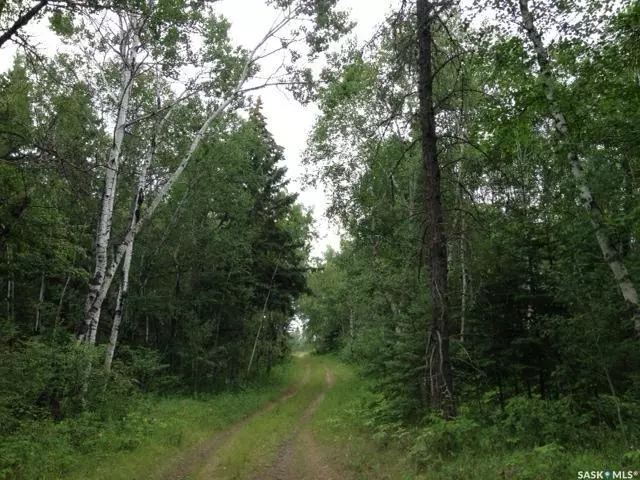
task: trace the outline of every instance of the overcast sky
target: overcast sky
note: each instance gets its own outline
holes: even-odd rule
[[[313,105],[301,106],[287,92],[280,88],[271,87],[263,90],[258,93],[262,98],[269,128],[278,143],[285,149],[286,163],[290,180],[290,190],[300,193],[299,200],[313,211],[319,236],[313,247],[313,256],[320,256],[329,244],[336,249],[339,245],[338,230],[330,225],[324,216],[327,200],[321,188],[304,190],[300,178],[303,172],[301,159],[317,110]],[[272,24],[277,15],[276,11],[266,6],[264,0],[223,0],[216,4],[216,10],[225,16],[232,24],[231,35],[234,42],[250,49],[262,38]],[[341,0],[339,8],[350,12],[351,18],[357,25],[353,33],[359,40],[369,39],[393,2],[386,0]],[[27,26],[28,31],[43,53],[54,55],[60,45],[47,27],[47,21]],[[0,72],[5,71],[12,65],[12,60],[16,50],[12,44],[6,44],[0,51]],[[264,72],[273,71],[273,64],[280,65],[281,59],[271,57],[263,67]]]

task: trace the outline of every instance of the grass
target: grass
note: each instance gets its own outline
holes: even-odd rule
[[[349,472],[349,478],[359,479],[381,479],[406,480],[414,478],[413,469],[402,446],[395,444],[382,444],[372,439],[372,431],[365,426],[362,414],[363,405],[370,397],[369,383],[357,375],[354,368],[343,363],[328,355],[322,360],[333,370],[335,385],[328,393],[325,400],[320,406],[313,420],[312,428],[325,457],[334,463],[339,470]]]
[[[494,429],[479,426],[472,434],[463,429],[456,440],[454,450],[443,452],[442,444],[450,442],[458,427],[444,421],[440,426],[398,430],[394,438],[382,435],[386,440],[377,439],[378,429],[368,424],[364,407],[372,398],[368,381],[357,375],[355,369],[328,357],[335,376],[335,385],[319,409],[313,421],[313,430],[319,444],[323,446],[323,454],[353,479],[452,480],[484,480],[496,478],[527,480],[567,479],[578,478],[578,471],[640,470],[640,450],[629,450],[619,436],[607,431],[595,432],[600,440],[587,443],[576,443],[563,447],[554,443],[534,448],[510,446]],[[425,444],[418,441],[421,434],[430,441]]]
[[[152,478],[168,460],[209,438],[213,433],[239,421],[269,402],[277,399],[292,381],[295,374],[290,364],[275,369],[269,381],[261,386],[199,398],[178,397],[160,398],[148,396],[135,400],[136,404],[125,417],[105,421],[89,414],[57,423],[39,421],[22,427],[21,433],[0,442],[0,479],[120,479],[124,480]]]
[[[205,465],[196,477],[203,479],[213,478],[238,479],[250,478],[273,463],[281,446],[292,434],[305,410],[324,389],[324,363],[307,356],[295,358],[293,369],[298,383],[296,393],[286,401],[276,404],[272,409],[254,418],[234,435],[232,439],[223,446],[215,456],[217,465],[212,463]]]
[[[480,426],[463,415],[458,421],[436,423],[429,427],[409,428],[398,426],[393,435],[379,435],[380,427],[368,423],[364,407],[372,398],[369,382],[357,374],[355,369],[330,356],[305,355],[276,370],[270,381],[260,387],[196,399],[180,397],[168,398],[142,397],[125,417],[107,421],[88,415],[57,423],[40,421],[24,426],[20,434],[10,439],[0,439],[0,479],[141,479],[158,478],[172,460],[204,443],[222,430],[229,433],[220,447],[201,467],[195,478],[246,479],[272,465],[282,445],[302,428],[300,421],[305,411],[324,390],[327,394],[303,429],[310,429],[323,460],[350,479],[449,480],[484,480],[492,478],[510,478],[522,480],[540,480],[552,478],[578,478],[578,471],[639,470],[640,451],[629,449],[610,431],[594,432],[600,441],[587,444],[574,443],[563,447],[553,443],[534,448],[516,447],[495,428]],[[296,393],[285,401],[278,402],[287,386],[297,385]],[[295,462],[305,462],[305,453],[298,445],[294,454]],[[326,390],[325,373],[332,371],[334,387]]]

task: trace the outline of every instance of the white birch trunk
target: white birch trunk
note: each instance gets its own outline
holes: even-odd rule
[[[96,255],[94,274],[85,303],[83,323],[77,339],[94,345],[99,322],[102,304],[108,290],[105,283],[109,261],[108,250],[110,242],[121,154],[127,118],[129,111],[132,86],[134,82],[136,69],[136,56],[139,44],[138,31],[140,27],[140,21],[131,16],[122,21],[120,54],[123,63],[121,75],[121,85],[118,100],[117,111],[112,143],[109,153],[105,170],[105,182],[99,221],[97,227],[95,245]]]
[[[605,260],[613,274],[617,284],[625,301],[631,308],[633,312],[633,321],[636,337],[640,337],[640,307],[637,290],[624,264],[613,246],[605,228],[603,213],[597,204],[586,180],[579,156],[574,150],[568,154],[568,159],[572,173],[580,191],[579,197],[582,205],[589,214],[590,221],[594,229],[597,241]],[[570,134],[566,119],[555,98],[549,53],[543,44],[541,36],[535,25],[533,14],[529,9],[528,0],[519,0],[520,10],[525,31],[534,48],[538,65],[541,71],[541,75],[546,91],[546,95],[554,122],[555,129],[562,139],[570,145],[571,140]]]
[[[130,267],[131,265],[135,236],[126,246],[122,271],[122,280],[119,289],[109,343],[105,356],[105,371],[109,374],[118,338],[120,326],[124,315],[124,311],[128,294]],[[130,223],[130,230],[134,229],[141,216],[141,211],[144,200],[144,190],[146,186],[148,168],[155,154],[155,136],[152,140],[150,148],[143,161],[139,175],[136,192],[133,199]]]
[[[104,367],[106,372],[110,372],[114,354],[118,339],[120,327],[123,319],[126,300],[128,294],[129,274],[133,249],[133,243],[131,243],[127,249],[123,263],[122,280],[118,293],[115,312],[111,331],[110,340],[106,350]]]

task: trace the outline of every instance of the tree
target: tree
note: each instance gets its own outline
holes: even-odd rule
[[[575,142],[568,127],[567,120],[555,97],[554,90],[554,77],[549,54],[547,49],[543,44],[541,35],[536,26],[535,19],[529,7],[528,0],[518,0],[523,27],[533,47],[549,107],[555,130],[561,139],[567,152],[567,157],[571,171],[580,191],[579,196],[582,206],[587,210],[596,238],[604,259],[613,274],[624,300],[631,308],[636,337],[640,339],[640,305],[636,287],[624,263],[612,243],[606,230],[604,216],[585,177],[584,169],[580,155],[576,150]]]
[[[430,390],[430,405],[435,411],[443,410],[445,416],[450,418],[455,416],[455,403],[449,349],[449,340],[447,283],[448,279],[447,246],[445,237],[441,195],[440,170],[434,104],[434,73],[432,47],[433,38],[432,25],[437,21],[435,7],[429,0],[417,0],[417,35],[419,47],[418,71],[422,157],[424,172],[424,185],[423,189],[426,228],[428,240],[427,245],[427,255],[429,259],[429,281],[432,306],[429,334],[426,350],[426,365]]]
[[[276,145],[266,126],[266,120],[261,112],[261,101],[259,100],[250,115],[247,125],[247,143],[245,149],[248,156],[252,174],[248,187],[253,203],[250,214],[250,222],[258,229],[252,243],[252,275],[256,281],[254,297],[254,309],[262,312],[248,368],[250,372],[258,341],[268,312],[277,312],[290,319],[294,312],[293,300],[306,290],[305,267],[308,255],[306,250],[307,231],[310,220],[293,209],[297,195],[286,193],[287,180],[285,180],[286,169],[277,165],[283,158],[283,149]],[[278,332],[284,334],[288,323],[283,325],[275,325],[273,317],[270,313],[266,329],[272,343],[278,340]],[[268,360],[269,370],[272,363],[272,348],[268,348]]]
[[[78,334],[80,341],[95,343],[101,308],[122,259],[130,256],[135,238],[140,229],[164,200],[191,160],[213,122],[231,105],[239,101],[246,82],[253,73],[267,43],[299,16],[314,12],[305,2],[281,4],[283,14],[251,52],[231,52],[224,39],[220,44],[220,34],[225,36],[228,25],[212,17],[208,20],[204,34],[204,47],[198,66],[205,70],[215,68],[216,62],[227,62],[229,68],[224,74],[200,84],[193,82],[182,95],[175,99],[170,100],[167,108],[160,110],[161,98],[157,95],[157,110],[147,114],[141,114],[141,118],[163,115],[154,126],[164,128],[164,122],[176,109],[181,108],[181,100],[199,93],[212,94],[195,135],[190,138],[188,146],[177,156],[179,160],[174,170],[164,181],[147,207],[143,208],[143,195],[134,194],[140,199],[132,211],[130,225],[112,258],[108,258],[107,248],[110,243],[113,218],[113,203],[115,196],[122,144],[128,116],[131,91],[138,75],[145,70],[145,63],[136,61],[140,49],[145,48],[143,41],[147,36],[141,27],[150,28],[154,22],[143,23],[142,17],[131,15],[121,19],[118,37],[122,39],[120,54],[122,75],[120,91],[115,97],[116,117],[113,144],[109,155],[101,217],[96,237],[96,264],[94,276],[86,302],[84,319]],[[153,160],[160,134],[153,127],[139,170],[139,186],[146,184],[147,170]],[[316,34],[309,37],[316,41],[344,27],[323,17],[326,24],[319,25]],[[168,22],[176,21],[178,25],[168,26],[169,30],[178,28],[182,22],[188,24],[194,20],[186,13],[174,19],[168,18]],[[296,40],[295,36],[282,42],[277,51],[286,48]],[[175,43],[165,48],[164,54],[175,57]],[[163,17],[154,18],[155,11],[150,11],[158,29],[162,27]],[[154,58],[164,53],[147,47]],[[224,60],[218,57],[221,53],[227,56]],[[123,302],[127,293],[123,287]],[[188,42],[184,35],[179,41]],[[195,22],[200,17],[194,13]],[[161,87],[156,84],[156,93]],[[128,283],[123,277],[123,286]],[[142,192],[139,187],[134,192]],[[114,329],[114,339],[118,335]]]

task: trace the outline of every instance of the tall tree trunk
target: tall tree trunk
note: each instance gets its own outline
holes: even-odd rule
[[[36,316],[35,320],[34,331],[36,334],[39,333],[41,326],[40,322],[41,312],[41,308],[44,301],[45,283],[45,275],[43,271],[41,274],[41,279],[38,300],[36,307]]]
[[[68,274],[60,296],[57,309],[56,314],[54,321],[53,330],[54,334],[53,336],[54,338],[57,331],[58,325],[62,315],[62,311],[64,303],[64,299],[71,279],[71,274]]]
[[[116,303],[116,308],[113,320],[109,343],[105,355],[104,368],[106,373],[110,372],[120,327],[123,316],[122,311],[124,307],[124,296],[127,295],[123,293],[124,289],[124,276],[119,286]],[[125,257],[125,263],[127,262],[128,254]]]
[[[13,266],[12,262],[13,260],[11,247],[7,244],[6,253],[8,274],[7,275],[7,287],[5,300],[6,304],[6,317],[10,325],[13,325],[15,318],[15,280]]]
[[[466,224],[464,216],[462,216],[460,226],[460,248],[461,276],[462,283],[461,296],[460,330],[460,341],[464,342],[466,317],[467,316],[468,280],[466,250],[466,236],[465,234]]]
[[[108,374],[110,372],[114,354],[118,339],[120,327],[123,319],[127,296],[128,296],[129,274],[133,250],[133,241],[128,246],[124,259],[122,273],[122,278],[118,293],[116,304],[116,308],[112,325],[109,344],[108,344],[105,356],[105,370]]]
[[[457,232],[459,240],[458,244],[461,275],[460,312],[459,337],[460,342],[464,342],[465,328],[467,312],[468,279],[467,272],[467,259],[466,250],[467,246],[466,229],[466,219],[464,209],[463,211],[465,193],[463,185],[464,177],[464,167],[465,147],[464,143],[460,142],[459,162],[457,173],[457,203],[458,207],[457,218]],[[464,122],[465,120],[466,104],[464,95],[467,81],[463,75],[461,87],[463,98],[456,122],[456,134],[459,139],[463,139],[466,135]]]
[[[567,156],[571,170],[580,192],[579,196],[581,204],[589,214],[589,218],[605,261],[612,272],[616,282],[625,301],[631,309],[636,338],[640,339],[640,306],[637,290],[619,254],[606,231],[603,212],[597,204],[585,177],[580,158],[575,150],[565,116],[555,98],[553,73],[551,69],[550,58],[547,48],[543,45],[540,33],[537,29],[533,15],[529,8],[528,0],[519,0],[520,11],[524,29],[534,49],[542,80],[546,91],[546,95],[555,129],[562,141],[569,151]]]
[[[419,91],[424,179],[423,193],[428,245],[427,249],[430,269],[429,286],[431,301],[431,314],[426,351],[426,371],[428,376],[429,404],[432,409],[442,412],[447,419],[456,415],[449,347],[447,292],[447,249],[442,208],[440,170],[437,147],[436,125],[433,88],[434,78],[434,69],[432,55],[432,26],[435,21],[434,5],[428,0],[417,0],[417,33],[419,48]]]
[[[119,52],[123,62],[121,74],[121,82],[120,91],[117,101],[117,113],[112,142],[105,170],[105,180],[100,213],[95,242],[95,264],[93,277],[85,303],[84,312],[84,318],[78,333],[78,340],[94,344],[99,323],[102,304],[108,292],[111,280],[107,280],[109,260],[108,249],[110,244],[118,177],[122,146],[130,103],[132,86],[137,68],[136,63],[136,56],[139,44],[139,36],[140,21],[132,16],[128,16],[128,20],[123,20],[122,25],[128,25],[121,31],[122,41]]]
[[[110,370],[118,338],[120,326],[124,315],[126,301],[128,293],[130,268],[131,264],[135,237],[133,237],[127,245],[125,252],[122,270],[122,278],[118,294],[115,313],[113,321],[109,344],[105,356],[105,370],[108,374]],[[134,230],[141,216],[141,211],[144,201],[144,190],[146,186],[148,168],[155,154],[155,134],[154,136],[151,145],[143,160],[138,179],[137,188],[133,198],[131,213],[130,225],[129,229]]]

